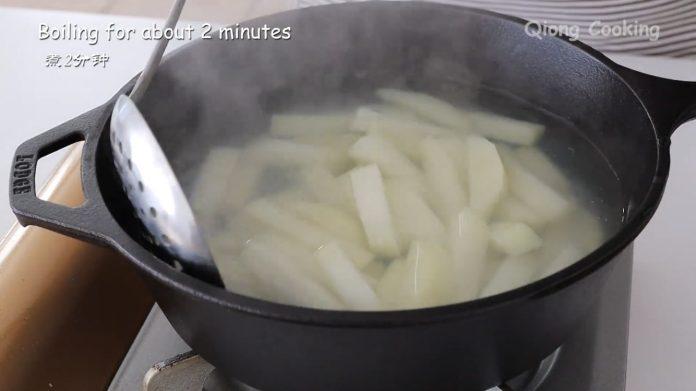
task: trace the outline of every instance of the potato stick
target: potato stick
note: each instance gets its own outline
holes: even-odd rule
[[[219,210],[223,209],[228,192],[230,173],[235,171],[240,155],[239,150],[232,148],[221,148],[213,148],[206,158],[199,171],[199,174],[193,189],[193,193],[191,199],[191,205],[193,209],[201,218],[205,219],[212,218],[211,214],[216,214]]]
[[[279,205],[285,205],[306,200],[310,195],[304,192],[302,188],[296,186],[292,186],[280,191],[275,193],[269,194],[267,198],[268,198]]]
[[[246,209],[250,216],[267,225],[297,240],[307,246],[314,249],[332,240],[328,234],[317,227],[303,220],[284,210],[278,208],[276,204],[264,199],[259,199],[248,205]]]
[[[550,221],[559,218],[571,209],[571,203],[563,196],[540,180],[534,175],[528,171],[512,156],[506,153],[501,154],[507,175],[509,187],[512,194],[528,205],[541,217],[546,221]]]
[[[383,112],[377,111],[371,108],[363,107],[357,109],[352,125],[352,129],[363,132],[368,132],[377,130],[386,131],[391,134],[405,134],[418,135],[422,137],[429,136],[451,136],[457,134],[454,130],[423,121],[415,116],[410,116],[387,111]]]
[[[427,181],[433,193],[433,197],[436,201],[436,210],[442,219],[448,219],[459,212],[466,204],[466,195],[453,160],[449,156],[439,140],[428,138],[423,141],[422,145],[423,159],[422,163]]]
[[[250,269],[248,265],[240,260],[236,259],[229,259],[224,262],[215,263],[226,289],[235,293],[253,297],[258,297],[272,299],[272,293],[264,286],[264,282],[258,278]]]
[[[353,205],[352,194],[352,189],[346,187],[342,180],[333,176],[327,168],[319,166],[305,168],[301,173],[301,177],[310,194],[319,202],[331,204],[339,204],[343,205],[348,204]]]
[[[447,251],[438,244],[430,241],[415,241],[411,244],[405,265],[405,283],[404,294],[408,297],[408,301],[418,307],[440,305],[451,299],[454,288],[453,264]]]
[[[501,263],[490,281],[482,289],[479,297],[487,297],[523,286],[532,282],[539,266],[539,259],[532,254],[528,254],[520,256],[507,258]]]
[[[434,239],[443,237],[445,232],[445,227],[437,216],[428,205],[422,196],[418,192],[402,182],[397,181],[387,181],[385,188],[386,194],[393,216],[394,225],[400,237],[402,243],[409,243],[414,240],[419,239]]]
[[[441,144],[446,150],[450,158],[455,164],[459,177],[462,181],[467,182],[468,180],[468,156],[467,152],[468,148],[466,142],[466,137],[461,138],[457,137],[441,137]],[[469,185],[465,182],[464,187]]]
[[[602,245],[606,236],[600,216],[592,213],[588,210],[584,208],[577,208],[574,213],[570,214],[569,216],[572,220],[572,227],[574,227],[574,236],[580,250],[586,250],[588,253],[594,251]]]
[[[446,137],[451,140],[461,142],[461,138],[466,137],[467,132],[458,132],[431,124],[423,121],[412,114],[405,113],[401,110],[390,107],[377,112],[370,108],[359,108],[354,123],[354,127],[362,129],[369,134],[377,135],[386,139],[392,143],[403,153],[415,162],[420,161],[421,157],[420,144],[424,137],[431,136]]]
[[[384,101],[410,110],[422,117],[438,125],[454,129],[474,132],[486,137],[515,144],[530,145],[536,142],[544,131],[543,125],[515,119],[488,112],[460,109],[442,100],[426,94],[392,89],[377,90],[377,95]]]
[[[403,259],[395,259],[389,263],[382,277],[377,284],[377,293],[385,308],[392,310],[407,308],[409,305],[408,298],[404,293],[406,288],[405,281],[407,277],[406,268],[406,261]]]
[[[349,156],[359,163],[364,164],[375,163],[386,176],[391,176],[395,177],[402,176],[415,176],[419,174],[418,168],[402,153],[388,141],[381,137],[376,135],[368,135],[358,140],[349,150]]]
[[[417,134],[411,134],[404,132],[392,132],[375,128],[374,130],[370,130],[369,134],[385,139],[392,143],[397,149],[414,162],[419,162],[421,158],[420,144],[424,136]]]
[[[491,224],[489,228],[491,242],[492,246],[508,255],[515,256],[521,255],[539,248],[543,242],[540,236],[535,233],[529,226],[523,223],[515,222],[500,222]]]
[[[237,226],[232,226],[222,231],[215,231],[215,234],[207,237],[207,242],[210,248],[214,260],[224,284],[225,288],[236,293],[258,297],[267,297],[266,292],[263,292],[262,285],[254,276],[243,263],[239,262],[237,256],[240,252],[246,239],[241,239],[241,234],[234,233],[239,230]]]
[[[540,137],[543,133],[545,129],[543,125],[515,119],[492,113],[481,111],[470,111],[467,114],[470,119],[473,132],[477,133],[485,137],[514,144],[526,145],[528,146],[534,144]]]
[[[583,258],[584,254],[574,245],[570,244],[566,246],[540,270],[538,279],[541,279],[553,274],[569,266]]]
[[[514,196],[510,195],[499,202],[493,215],[493,219],[497,221],[507,221],[524,223],[535,229],[541,228],[545,225],[546,220],[540,216],[528,206]]]
[[[502,162],[494,144],[484,138],[477,136],[472,136],[467,139],[468,175],[468,184],[470,204],[471,208],[484,216],[489,216],[503,193],[505,186],[505,173]]]
[[[328,148],[298,143],[293,141],[281,139],[265,138],[257,141],[247,147],[245,151],[245,157],[257,164],[277,166],[299,166],[322,165],[332,168],[344,164],[341,160],[341,156],[334,153]]]
[[[292,138],[291,140],[303,144],[326,148],[331,148],[332,151],[347,154],[348,149],[361,137],[360,133],[350,132],[352,133],[325,133],[306,135],[300,135]]]
[[[432,192],[424,175],[421,174],[414,177],[406,177],[390,178],[385,181],[385,185],[389,183],[401,188],[406,189],[410,192],[413,192],[420,196],[427,204],[431,210],[433,205],[437,205],[437,199],[436,194]]]
[[[453,216],[449,228],[449,244],[454,264],[455,288],[455,298],[460,301],[470,300],[476,297],[480,287],[482,277],[485,267],[489,238],[488,228],[483,218],[469,208],[465,208],[459,213]]]
[[[290,304],[306,306],[316,308],[336,309],[345,308],[344,304],[327,289],[317,282],[313,280],[288,258],[286,254],[276,251],[264,244],[251,240],[246,245],[241,257],[254,275],[275,293],[274,299]]]
[[[406,121],[416,121],[420,123],[424,123],[432,126],[436,126],[431,123],[425,121],[413,112],[401,107],[395,105],[385,104],[380,104],[376,105],[368,106],[379,113],[389,117],[398,119]]]
[[[246,209],[250,216],[265,224],[294,239],[303,244],[313,251],[322,245],[335,240],[340,240],[334,237],[329,233],[283,209],[279,208],[269,200],[260,199],[255,201],[248,205]],[[366,265],[374,258],[373,254],[362,246],[352,243],[342,243],[351,257],[356,263],[358,267],[362,267]]]
[[[399,243],[393,225],[391,215],[385,193],[381,174],[377,165],[373,164],[351,170],[350,175],[354,196],[359,214],[370,248],[378,254],[391,257],[397,256],[399,252]]]
[[[353,131],[365,133],[371,130],[376,122],[378,122],[382,116],[378,111],[371,107],[362,106],[364,107],[359,107],[355,112],[354,118],[351,123],[351,128]]]
[[[246,241],[266,230],[266,226],[256,221],[246,214],[241,212],[224,220],[225,224],[222,226],[213,226],[201,225],[215,261],[223,261],[228,258],[238,255]]]
[[[572,243],[580,250],[586,253],[596,250],[603,242],[605,235],[604,230],[600,222],[600,218],[583,209],[578,209],[559,220],[546,226],[543,234],[545,242],[552,244],[559,243]]]
[[[366,246],[367,242],[361,224],[358,218],[340,209],[326,204],[299,201],[290,204],[289,208],[299,216],[317,225],[342,240]]]
[[[361,270],[364,274],[370,281],[376,287],[379,281],[380,281],[386,270],[386,266],[384,262],[377,260],[371,262]]]
[[[428,196],[429,192],[428,185],[426,182],[426,178],[421,174],[411,177],[407,177],[389,178],[385,180],[385,184],[389,184],[392,186],[397,187],[402,189],[406,189],[411,192],[414,192],[424,198]]]
[[[377,91],[378,97],[386,102],[412,111],[421,117],[443,127],[467,131],[471,128],[470,120],[467,116],[465,112],[442,100],[426,94],[393,89],[381,89]]]
[[[350,132],[352,133],[332,133],[312,135],[305,135],[292,138],[291,140],[303,144],[329,150],[334,154],[327,162],[327,167],[334,173],[339,173],[344,172],[352,167],[353,162],[348,153],[350,147],[362,136],[358,133]]]
[[[268,232],[258,235],[251,239],[266,246],[277,252],[282,253],[287,257],[288,261],[292,262],[313,279],[318,282],[323,283],[327,282],[323,279],[323,275],[319,271],[318,266],[315,261],[312,252],[300,243],[282,234],[273,232]]]
[[[347,305],[350,309],[359,310],[376,310],[380,308],[381,304],[376,294],[371,286],[361,272],[356,268],[354,263],[341,248],[336,242],[331,242],[322,246],[313,253],[331,288]]]
[[[515,150],[515,155],[520,163],[541,180],[557,191],[563,194],[569,194],[571,190],[571,186],[568,179],[559,168],[551,160],[548,156],[538,149],[534,147],[522,147]]]
[[[264,167],[248,162],[240,162],[236,170],[230,173],[228,190],[225,202],[225,209],[232,211],[237,212],[253,198],[257,195],[259,185],[264,171]]]

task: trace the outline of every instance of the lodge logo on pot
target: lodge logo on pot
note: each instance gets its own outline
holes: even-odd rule
[[[32,191],[31,176],[34,164],[34,155],[16,155],[13,166],[12,189],[14,195],[29,193]]]

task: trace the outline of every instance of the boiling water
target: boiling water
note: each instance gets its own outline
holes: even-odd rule
[[[228,290],[276,302],[319,308],[357,310],[384,310],[442,305],[488,296],[524,285],[563,269],[598,248],[623,222],[620,184],[607,159],[568,121],[496,91],[477,90],[475,98],[442,93],[443,101],[458,102],[464,118],[481,111],[525,121],[502,126],[530,130],[530,124],[543,124],[542,136],[522,146],[516,137],[492,136],[483,129],[458,129],[443,118],[424,116],[418,106],[432,101],[416,93],[415,109],[408,102],[343,96],[325,100],[325,104],[268,107],[271,112],[280,114],[269,123],[270,130],[229,141],[229,147],[216,146],[197,172],[191,199]],[[381,131],[375,115],[434,128],[420,138]],[[567,203],[558,214],[523,198],[537,194],[548,195],[549,191]],[[499,158],[502,171],[491,170],[492,178],[479,178],[471,166],[477,162],[473,155],[495,162],[482,168],[487,171]],[[529,181],[522,180],[515,165],[539,180],[545,190],[527,189]],[[472,193],[489,194],[495,199],[472,209]],[[454,178],[458,194],[441,185]],[[490,136],[480,143],[470,141],[480,133]],[[436,101],[433,110],[442,109],[442,102]],[[445,102],[443,115],[451,114]],[[489,140],[495,147],[490,155]],[[477,106],[465,103],[476,100]]]

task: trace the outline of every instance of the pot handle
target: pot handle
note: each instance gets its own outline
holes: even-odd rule
[[[10,205],[20,224],[24,226],[33,225],[49,229],[70,236],[105,245],[109,243],[109,237],[100,230],[106,227],[112,220],[98,191],[96,178],[84,179],[95,176],[93,155],[98,141],[100,120],[109,106],[105,105],[94,109],[33,138],[22,143],[17,149],[13,157],[9,190]],[[82,184],[85,201],[79,207],[69,207],[42,200],[37,197],[35,173],[39,159],[79,141],[84,141],[81,163]]]
[[[691,120],[696,118],[696,82],[682,81],[664,78],[643,73],[617,64],[617,70],[645,104],[654,124],[660,135],[668,139],[679,126]]]

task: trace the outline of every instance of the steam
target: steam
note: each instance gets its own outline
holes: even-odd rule
[[[554,91],[558,96],[549,97],[547,88],[541,88],[551,79],[562,80],[568,76],[564,67],[546,67],[546,58],[552,45],[557,53],[573,49],[548,40],[538,41],[527,36],[519,25],[492,16],[476,14],[457,7],[416,2],[410,3],[374,2],[313,7],[239,24],[238,28],[251,27],[291,28],[292,38],[287,40],[218,39],[193,42],[166,60],[145,97],[144,112],[189,197],[202,162],[213,147],[243,145],[266,131],[272,114],[290,111],[313,113],[350,107],[375,102],[374,90],[387,87],[425,92],[462,107],[481,108],[524,120],[547,121],[534,106],[545,109],[561,101],[574,101],[583,94],[575,84],[567,83],[567,89]],[[544,66],[542,73],[530,68]]]

